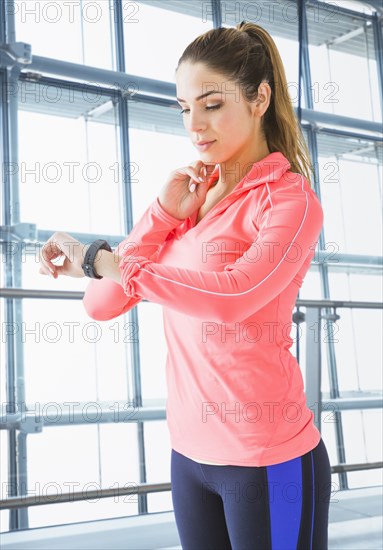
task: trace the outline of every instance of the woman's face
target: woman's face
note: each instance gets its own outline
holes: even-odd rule
[[[205,164],[216,163],[252,162],[259,152],[264,151],[265,140],[261,130],[261,118],[270,102],[268,83],[262,83],[259,88],[258,99],[254,102],[247,101],[241,93],[239,85],[208,69],[201,63],[192,64],[184,61],[179,67],[176,76],[177,100],[184,111],[182,115],[185,127],[194,145],[199,141],[215,141],[207,148],[203,149],[196,147],[200,154],[200,158]],[[205,97],[197,99],[201,94]]]

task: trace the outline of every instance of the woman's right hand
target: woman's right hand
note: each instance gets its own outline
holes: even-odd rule
[[[196,210],[200,208],[205,201],[209,185],[209,178],[216,165],[212,164],[207,165],[200,160],[188,164],[188,166],[177,169],[170,173],[169,177],[158,196],[159,202],[166,212],[179,219],[185,219],[193,214]],[[202,183],[199,179],[199,176],[203,178]],[[192,184],[195,184],[195,189],[193,190]]]

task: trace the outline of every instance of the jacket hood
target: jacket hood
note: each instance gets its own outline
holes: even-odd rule
[[[283,154],[280,151],[271,153],[259,161],[253,164],[250,170],[237,184],[230,193],[230,197],[234,197],[243,192],[269,182],[277,181],[291,168],[291,164]],[[209,178],[209,187],[215,181],[219,179],[219,164],[217,164],[214,169]]]

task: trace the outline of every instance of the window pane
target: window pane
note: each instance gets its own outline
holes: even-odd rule
[[[142,0],[135,2],[123,0],[122,5],[124,16],[124,25],[126,72],[130,74],[142,76],[162,81],[175,82],[175,71],[178,61],[184,49],[194,38],[212,28],[210,4],[201,0],[189,0],[185,2],[146,1]],[[158,21],[166,21],[166,27],[160,25]],[[207,10],[208,16],[203,17]],[[181,9],[184,13],[177,13]]]
[[[330,291],[330,297],[334,300],[344,300],[382,302],[383,297],[382,295],[383,291],[381,274],[372,274],[342,273],[332,272],[329,277]]]
[[[342,421],[346,458],[347,464],[381,461],[382,436],[378,434],[382,434],[382,419],[380,410],[365,410],[363,411],[342,411]],[[322,413],[321,434],[328,451],[331,466],[337,465],[339,462],[337,455],[337,445],[335,435],[335,417],[333,411],[333,406]],[[363,471],[347,472],[348,485],[350,489],[361,487],[375,486],[382,484],[382,476],[381,469],[372,469]],[[331,502],[337,502],[337,493],[340,489],[339,480],[339,473],[332,474],[332,493]]]
[[[108,69],[114,69],[112,33],[113,26],[112,7],[110,0],[94,0],[90,2],[84,2],[77,0],[68,0],[61,2],[46,0],[31,1],[15,0],[15,20],[17,41],[21,41],[31,44],[33,56],[41,56]]]
[[[381,107],[379,103],[379,88],[376,58],[372,26],[371,22],[366,20],[362,17],[353,17],[341,11],[336,3],[327,6],[322,2],[307,8],[308,35],[313,105],[314,109],[335,114],[379,122],[382,118]],[[354,75],[358,75],[357,81]]]
[[[170,490],[165,492],[155,493],[148,494],[148,500],[147,498],[148,506],[148,513],[155,513],[160,512],[173,511],[173,505],[172,496]]]
[[[365,410],[363,411],[342,411],[342,417],[343,431],[347,463],[354,463],[373,462],[381,460],[382,438],[382,418],[380,410]],[[349,480],[349,488],[355,488],[360,486],[375,485],[382,484],[381,470],[372,470],[368,472],[354,472],[352,477],[348,472]]]
[[[147,483],[168,483],[170,480],[170,468],[171,448],[169,431],[165,420],[145,423],[144,431],[145,443],[145,453],[146,463]],[[170,492],[161,492],[148,495],[148,513],[172,510],[173,506]]]
[[[199,155],[184,131],[177,130],[177,133],[153,132],[131,129],[131,158],[138,167],[137,176],[132,178],[132,197],[134,220],[137,221],[149,205],[158,195],[172,171],[199,159]],[[150,151],[150,162],[148,158],[148,151]]]
[[[62,402],[66,401],[81,402],[104,400],[109,401],[127,400],[130,393],[128,372],[129,356],[124,344],[127,335],[126,322],[123,315],[110,321],[95,321],[89,318],[84,309],[80,300],[60,300],[56,301],[32,299],[23,299],[23,324],[18,333],[23,342],[25,369],[26,403]]]
[[[104,488],[116,488],[120,486],[136,486],[138,482],[138,471],[136,439],[136,424],[95,426],[90,424],[44,428],[41,433],[29,435],[27,440],[28,472],[28,494],[37,494],[52,495],[53,503],[55,495],[68,492],[83,492],[85,496],[89,490],[100,490]],[[138,495],[126,495],[126,496],[103,499],[89,499],[82,502],[71,502],[29,507],[29,528],[134,515],[138,513]]]
[[[377,391],[381,386],[381,370],[382,360],[381,335],[383,331],[381,310],[367,310],[342,308],[336,311],[340,316],[339,320],[334,323],[332,332],[328,331],[322,333],[322,340],[333,341],[334,345],[337,367],[339,388],[341,393],[351,391]]]
[[[118,143],[114,126],[93,121],[89,123],[81,116],[75,119],[52,115],[45,115],[20,110],[19,115],[20,221],[36,223],[38,228],[64,231],[69,233],[72,231],[111,234],[121,234],[123,225],[121,198],[121,178],[117,169],[116,148]]]
[[[142,393],[144,406],[164,406],[164,401],[167,397],[166,378],[166,369],[167,347],[165,339],[163,323],[163,307],[157,304],[148,302],[138,303],[139,334],[141,375]]]
[[[324,229],[327,249],[330,257],[335,253],[335,258],[340,253],[371,255],[382,255],[382,221],[381,198],[381,168],[378,164],[373,143],[369,143],[372,157],[368,158],[358,151],[362,146],[344,138],[334,138],[334,147],[349,147],[349,153],[339,151],[337,155],[328,151],[325,143],[319,147],[319,170],[321,186],[321,201],[324,211]]]
[[[380,275],[351,274],[349,278],[350,294],[353,300],[357,301],[361,300],[383,302],[383,291],[381,277]]]

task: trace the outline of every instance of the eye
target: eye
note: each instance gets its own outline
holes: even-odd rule
[[[214,106],[206,107],[206,110],[211,110],[218,109],[222,106],[220,105],[216,105]],[[184,109],[180,111],[179,110],[180,114],[183,114],[190,110],[188,109]]]

